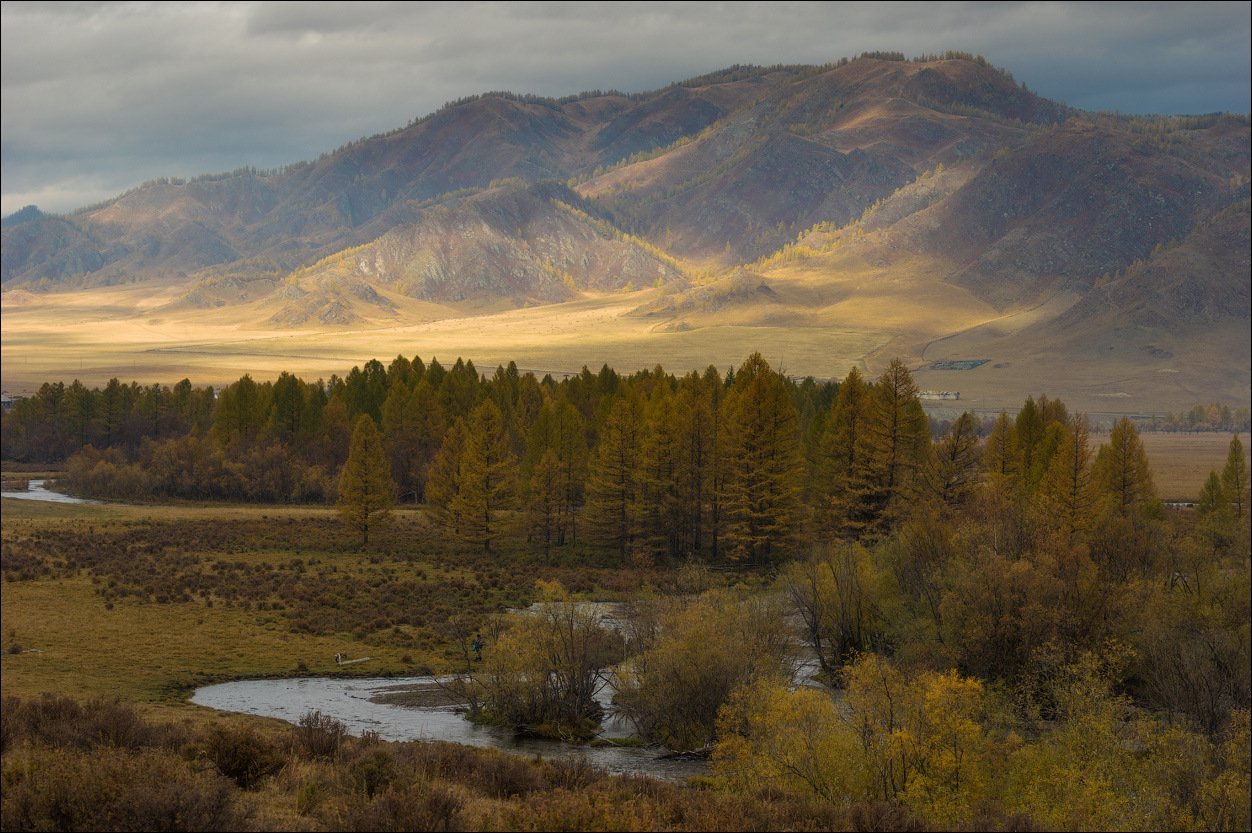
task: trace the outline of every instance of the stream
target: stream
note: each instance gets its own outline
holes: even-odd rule
[[[45,486],[45,479],[33,479],[28,481],[28,489],[24,491],[6,491],[0,492],[0,497],[13,499],[43,501],[48,502],[72,504],[100,504],[101,501],[79,498],[49,490]]]
[[[518,754],[553,759],[583,759],[612,773],[636,773],[672,781],[709,772],[705,760],[663,758],[661,749],[626,746],[584,746],[532,738],[518,738],[510,730],[475,724],[465,719],[456,705],[401,705],[386,701],[394,699],[413,699],[410,695],[438,694],[440,690],[435,676],[417,676],[405,678],[311,678],[239,681],[200,688],[190,701],[207,708],[278,718],[294,724],[308,712],[319,711],[344,723],[353,735],[371,730],[387,741],[446,741],[480,747],[491,747]],[[630,728],[608,717],[603,725],[605,738],[630,738]],[[603,702],[611,695],[606,691],[600,696]]]

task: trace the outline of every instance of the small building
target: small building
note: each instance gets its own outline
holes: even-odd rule
[[[960,395],[959,391],[954,392],[943,391],[922,391],[918,393],[919,399],[926,400],[960,400]]]

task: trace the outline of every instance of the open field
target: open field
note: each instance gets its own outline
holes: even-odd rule
[[[73,505],[4,499],[2,529],[6,579],[0,586],[4,625],[0,678],[5,695],[33,696],[48,690],[82,698],[114,696],[154,711],[197,712],[183,701],[193,687],[226,679],[299,675],[397,675],[452,668],[459,657],[451,622],[470,632],[505,608],[530,604],[537,578],[556,579],[573,590],[610,594],[633,590],[656,579],[654,574],[589,566],[542,565],[523,552],[504,552],[488,562],[475,553],[450,552],[430,535],[418,512],[403,509],[365,554],[331,509],[318,507]],[[332,660],[341,651],[352,657],[371,656],[371,661],[342,670]]]
[[[484,372],[513,360],[524,370],[560,375],[607,364],[624,373],[660,365],[677,374],[713,365],[725,371],[756,351],[790,375],[841,379],[853,365],[874,376],[897,355],[913,368],[921,389],[960,391],[962,407],[990,410],[1017,407],[1029,395],[1061,396],[1074,410],[1119,414],[1160,414],[1214,401],[1245,407],[1252,393],[1241,357],[1227,355],[1231,334],[1221,330],[1170,346],[1171,358],[1146,358],[1142,350],[1115,344],[1095,355],[1040,350],[1018,333],[1067,308],[1067,298],[1010,313],[998,313],[957,287],[935,282],[925,263],[894,271],[850,263],[848,275],[795,266],[768,273],[770,292],[718,298],[688,308],[669,308],[661,289],[590,295],[567,303],[517,309],[497,300],[447,307],[396,297],[396,314],[376,316],[351,327],[284,329],[268,322],[269,309],[260,300],[204,310],[178,303],[180,288],[147,284],[43,294],[23,291],[4,293],[0,378],[7,393],[30,393],[45,381],[78,379],[93,387],[115,376],[127,382],[172,384],[183,378],[217,387],[247,374],[270,380],[286,370],[310,380],[342,374],[373,357],[385,362],[399,354],[449,363],[459,357],[470,359]],[[933,360],[988,359],[973,371],[929,370]],[[659,305],[662,311],[642,315],[640,308]]]
[[[1196,500],[1210,472],[1214,470],[1220,472],[1227,459],[1231,435],[1220,433],[1194,433],[1148,432],[1140,435],[1146,449],[1159,496],[1166,500]],[[1252,437],[1246,433],[1239,435],[1246,457],[1252,449]]]

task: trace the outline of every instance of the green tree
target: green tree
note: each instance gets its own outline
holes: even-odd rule
[[[340,474],[338,508],[341,515],[353,528],[361,531],[363,546],[367,545],[369,531],[388,520],[394,500],[394,484],[391,478],[390,469],[379,434],[372,418],[365,413],[358,417],[354,429],[347,459]]]

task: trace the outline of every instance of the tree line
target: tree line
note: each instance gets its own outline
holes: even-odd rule
[[[633,558],[732,560],[756,565],[777,563],[818,539],[877,540],[921,512],[951,513],[977,500],[1013,501],[1073,540],[1106,527],[1112,517],[1160,516],[1138,432],[1123,418],[1094,457],[1087,422],[1057,399],[1029,397],[1016,415],[982,422],[969,413],[936,427],[925,417],[911,373],[898,359],[873,381],[854,368],[841,382],[793,381],[755,353],[734,370],[669,375],[660,366],[625,376],[606,366],[558,380],[500,366],[489,379],[464,360],[446,369],[437,361],[399,356],[387,366],[374,359],[338,378],[310,383],[285,372],[270,383],[246,375],[223,389],[126,385],[112,379],[103,389],[49,383],[2,418],[5,457],[21,460],[69,457],[67,485],[83,492],[112,497],[334,502],[358,503],[367,472],[379,484],[355,524],[367,526],[395,501],[423,504],[446,538],[489,552],[503,541],[551,552],[587,544],[614,550],[623,563]],[[352,479],[344,468],[363,416],[376,434],[369,461],[356,460]]]

